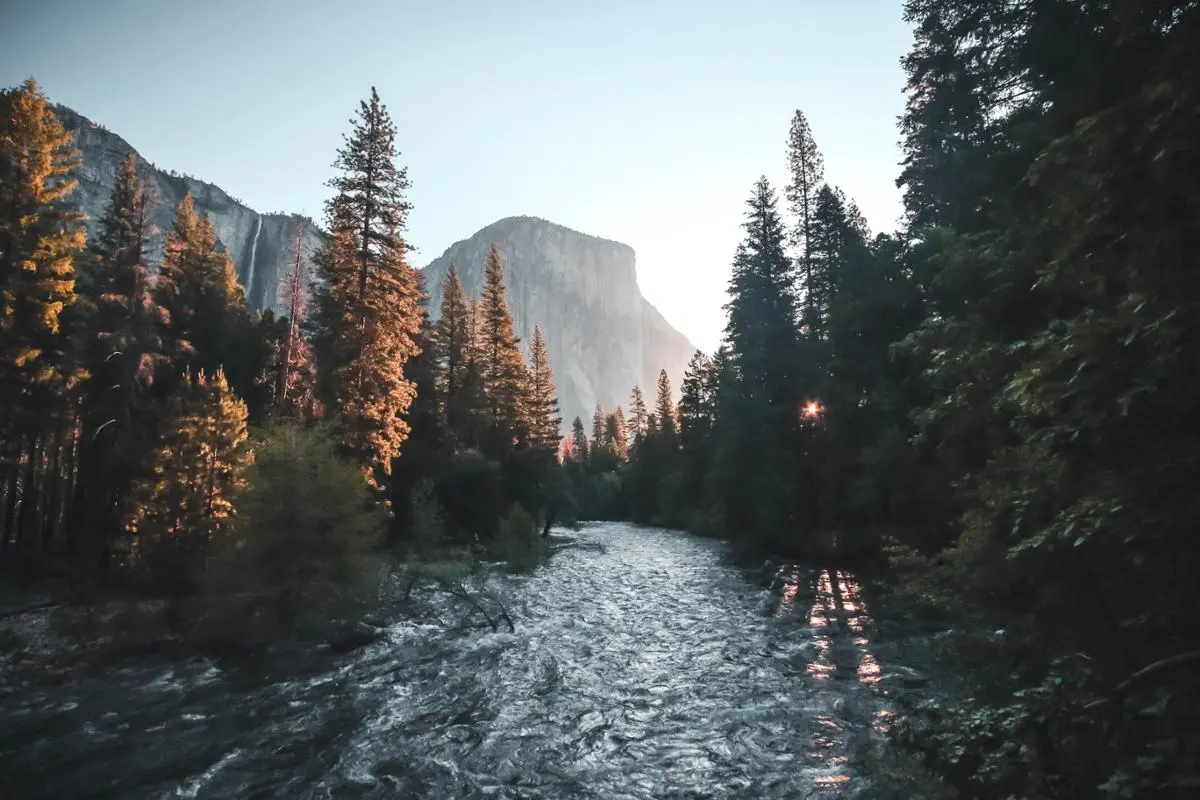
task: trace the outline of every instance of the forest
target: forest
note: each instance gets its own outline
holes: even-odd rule
[[[918,707],[893,734],[962,797],[1185,797],[1200,789],[1200,640],[1187,620],[1199,605],[1195,524],[1200,505],[1198,250],[1200,243],[1200,11],[1193,2],[909,0],[904,11],[915,37],[905,61],[901,230],[877,234],[825,171],[816,133],[801,110],[780,137],[791,179],[781,188],[757,180],[746,202],[743,240],[732,257],[723,346],[692,358],[677,407],[665,370],[649,400],[634,386],[627,407],[600,409],[561,438],[554,383],[539,331],[524,358],[505,302],[503,253],[490,253],[482,297],[467,297],[452,268],[435,323],[406,252],[407,172],[397,164],[396,128],[373,89],[336,160],[314,287],[290,281],[287,317],[248,313],[233,264],[186,199],[151,264],[145,193],[130,159],[92,242],[68,203],[79,158],[33,79],[0,96],[0,495],[4,515],[0,568],[9,581],[64,580],[81,599],[102,592],[208,596],[289,629],[300,614],[362,597],[378,558],[461,552],[536,564],[551,525],[614,518],[726,538],[742,549],[884,570],[898,602],[993,635],[943,653],[966,680],[955,700]]]

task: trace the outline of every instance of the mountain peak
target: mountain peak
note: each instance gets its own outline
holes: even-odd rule
[[[636,277],[635,252],[629,245],[580,232],[536,216],[517,216],[500,219],[450,247],[424,269],[432,315],[439,314],[443,282],[450,263],[454,264],[467,293],[478,296],[482,292],[484,260],[494,243],[505,266],[507,297],[517,333],[527,347],[534,327],[539,325],[544,335],[558,391],[565,428],[576,415],[589,421],[598,402],[608,411],[627,404],[633,385],[653,386],[660,369],[666,369],[677,389],[695,347],[668,323],[641,294]]]

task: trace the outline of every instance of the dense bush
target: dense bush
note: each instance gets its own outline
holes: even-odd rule
[[[201,635],[250,641],[266,637],[303,635],[344,614],[375,595],[383,566],[376,555],[385,531],[385,514],[368,496],[358,467],[337,455],[333,441],[324,430],[285,425],[266,429],[260,438],[248,490],[239,502],[239,523],[234,534],[213,562],[202,590]]]
[[[545,541],[540,535],[533,517],[521,505],[513,505],[501,521],[498,532],[492,547],[492,552],[495,557],[505,562],[512,571],[526,571],[532,569],[544,560],[546,553]]]

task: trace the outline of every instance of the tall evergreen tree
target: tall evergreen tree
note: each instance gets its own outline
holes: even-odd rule
[[[816,144],[809,124],[802,111],[797,110],[791,123],[788,142],[788,164],[791,178],[785,193],[796,222],[791,238],[792,243],[798,249],[806,314],[804,323],[811,326],[816,310],[817,295],[814,291],[813,265],[810,251],[817,197],[824,174],[823,158]]]
[[[94,307],[88,323],[87,368],[91,376],[84,387],[83,427],[80,445],[81,476],[77,483],[71,545],[84,535],[94,553],[103,554],[120,533],[129,512],[130,492],[152,445],[157,409],[147,390],[157,370],[167,362],[162,333],[166,312],[155,300],[155,275],[143,259],[148,237],[148,203],[132,153],[122,163],[115,186],[100,223],[91,266],[82,287]]]
[[[713,413],[712,400],[712,379],[713,361],[701,351],[697,350],[690,361],[686,370],[681,388],[681,398],[678,411],[680,434],[685,443],[692,441],[698,442],[706,440],[711,431]]]
[[[303,333],[309,307],[309,290],[304,272],[303,236],[309,220],[301,218],[297,221],[292,262],[286,280],[281,287],[281,294],[287,313],[286,326],[282,336],[276,337],[268,370],[268,381],[273,393],[273,411],[280,416],[312,419],[319,416],[322,410],[316,396],[316,375],[309,345]]]
[[[530,444],[539,451],[555,452],[560,439],[559,429],[562,421],[559,410],[553,376],[540,328],[535,326],[532,342],[529,375],[529,394],[526,411],[530,426]]]
[[[677,435],[678,431],[675,406],[672,396],[672,391],[669,377],[665,369],[661,369],[657,384],[657,393],[655,407],[655,414],[660,432],[673,440]]]
[[[469,378],[468,373],[474,357],[474,343],[472,339],[472,311],[455,268],[451,263],[443,286],[440,313],[434,334],[438,374],[438,384],[448,428],[459,435],[465,428],[471,411],[468,390]]]
[[[493,244],[486,259],[483,293],[480,304],[480,311],[483,367],[482,371],[483,385],[489,406],[492,446],[502,452],[528,435],[528,421],[523,413],[528,375],[507,305],[502,264],[499,253]]]
[[[211,544],[230,533],[234,522],[237,494],[245,487],[245,472],[253,457],[248,442],[246,405],[231,392],[222,372],[209,376],[186,377],[174,399],[147,477],[139,483],[129,530],[132,535],[131,566],[145,569],[153,582],[178,591],[193,582],[204,564]]]
[[[639,446],[645,434],[647,427],[647,410],[640,387],[634,386],[631,393],[631,408],[627,423],[627,431],[628,445],[631,453]]]
[[[71,175],[80,162],[70,134],[64,129],[32,77],[19,87],[0,93],[0,480],[5,501],[4,526],[0,534],[0,566],[8,566],[10,545],[25,549],[33,546],[37,527],[43,522],[38,503],[48,488],[45,472],[47,454],[59,452],[68,424],[68,392],[80,375],[70,340],[60,326],[60,316],[75,300],[75,259],[86,242],[81,216],[65,207],[64,200],[77,186]]]
[[[614,453],[619,461],[624,461],[628,459],[629,451],[629,442],[627,433],[628,427],[624,412],[620,405],[610,416],[609,429],[614,448]]]
[[[370,483],[380,487],[409,430],[404,415],[415,394],[414,386],[404,375],[405,363],[419,351],[415,339],[422,323],[421,295],[415,270],[406,262],[409,246],[402,235],[410,208],[404,192],[410,187],[406,170],[397,166],[396,128],[373,87],[369,101],[362,102],[351,131],[333,166],[341,173],[329,182],[336,193],[325,206],[329,239],[314,258],[321,286],[314,296],[314,347],[317,360],[319,387],[325,407],[336,410],[335,427],[344,449],[365,468]]]
[[[721,492],[729,527],[759,538],[760,542],[781,548],[795,545],[775,538],[791,528],[797,504],[801,502],[796,487],[801,478],[797,468],[797,421],[800,379],[792,264],[785,253],[785,233],[776,207],[775,194],[764,177],[757,182],[747,204],[746,237],[736,252],[730,284],[727,328],[728,366],[734,379],[723,387],[731,394],[721,402],[730,413],[730,425],[723,427],[718,460],[725,473],[716,483]]]
[[[195,378],[201,371],[212,373],[237,356],[238,337],[243,331],[245,308],[244,293],[238,281],[235,267],[228,253],[218,249],[218,242],[210,221],[196,214],[192,197],[187,193],[179,205],[172,229],[166,236],[162,261],[159,268],[160,279],[155,282],[156,300],[165,311],[164,337],[176,371],[184,369]]]
[[[706,484],[712,468],[713,456],[713,430],[715,422],[715,362],[698,349],[690,361],[683,379],[678,414],[682,472],[681,483],[681,495],[690,499],[690,504],[697,513],[692,516],[692,525],[703,525],[708,521],[701,515],[709,510],[698,501],[705,496]]]
[[[592,433],[591,446],[593,453],[606,447],[608,443],[606,435],[606,421],[605,413],[600,403],[598,401],[593,414],[592,427]]]
[[[589,455],[588,441],[584,425],[581,419],[578,416],[574,418],[572,425],[571,448],[572,460],[578,463],[586,463]]]
[[[869,257],[865,222],[856,208],[839,189],[825,184],[819,188],[812,211],[806,256],[806,329],[812,338],[826,338],[828,334],[828,317],[842,274]]]

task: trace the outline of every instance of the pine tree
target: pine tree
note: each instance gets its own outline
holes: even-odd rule
[[[60,369],[65,343],[59,335],[59,314],[75,300],[74,258],[85,242],[81,215],[68,211],[62,201],[77,188],[71,175],[81,164],[70,133],[64,129],[32,77],[19,88],[0,93],[0,164],[4,168],[0,176],[0,375],[5,407],[27,397],[36,384],[53,381]]]
[[[774,193],[764,176],[757,182],[747,205],[749,209],[744,227],[747,234],[735,257],[730,285],[726,337],[748,397],[779,409],[793,402],[797,393],[795,311],[796,304],[793,292],[793,268],[784,250],[785,234],[777,209]]]
[[[665,369],[660,371],[657,386],[657,393],[655,409],[655,415],[660,433],[672,439],[676,437],[678,432],[675,407],[672,397],[672,391],[670,381]]]
[[[530,442],[533,447],[542,451],[553,452],[559,443],[559,428],[562,422],[552,373],[544,341],[539,328],[535,326],[532,342],[529,376],[529,396],[527,400],[526,413],[530,423]]]
[[[682,470],[682,495],[692,499],[693,509],[708,511],[696,501],[705,495],[706,484],[712,467],[713,457],[713,432],[716,414],[715,399],[715,362],[698,349],[687,366],[681,388],[681,397],[678,409],[679,434]]]
[[[363,466],[372,485],[380,487],[409,431],[404,416],[416,389],[404,375],[405,363],[419,351],[415,342],[422,320],[417,272],[406,262],[409,246],[402,236],[410,206],[404,195],[409,186],[406,169],[396,167],[395,127],[373,87],[369,102],[361,102],[358,116],[333,166],[342,173],[329,182],[337,194],[326,203],[326,222],[330,236],[314,259],[321,286],[314,298],[314,349],[317,360],[319,392],[326,407],[336,410],[335,427],[344,449]]]
[[[213,373],[238,355],[239,336],[245,331],[245,298],[233,263],[228,253],[218,248],[217,238],[210,222],[196,214],[192,197],[187,193],[178,207],[172,230],[167,234],[158,278],[155,283],[156,302],[165,310],[164,340],[173,359],[175,372],[186,370],[193,378],[203,371]]]
[[[604,421],[604,439],[606,446],[619,461],[625,458],[624,444],[625,436],[623,415],[614,412],[606,414]]]
[[[486,259],[484,287],[480,305],[481,337],[483,366],[482,377],[490,414],[491,442],[499,455],[516,441],[528,436],[528,421],[525,416],[523,399],[527,391],[528,375],[513,327],[513,322],[507,306],[502,263],[498,252],[493,244]]]
[[[72,534],[86,536],[92,548],[103,550],[119,535],[129,510],[130,491],[152,444],[157,409],[147,390],[157,370],[167,361],[162,334],[166,313],[154,299],[155,276],[143,258],[148,236],[148,202],[137,170],[135,157],[131,154],[123,162],[101,223],[83,289],[94,309],[87,323],[88,337],[86,360],[90,378],[84,386],[83,427],[80,445],[81,474],[77,483]]]
[[[431,477],[442,475],[450,464],[453,451],[437,387],[439,377],[434,344],[435,325],[427,318],[415,340],[421,351],[406,363],[405,376],[416,388],[415,397],[406,411],[405,419],[409,427],[409,435],[399,456],[393,460],[389,486],[395,516],[392,528],[392,537],[412,542],[421,512],[418,486]]]
[[[639,446],[645,434],[647,426],[647,409],[639,386],[634,386],[631,393],[631,409],[627,424],[627,431],[628,445],[631,453]]]
[[[849,270],[857,268],[869,257],[866,224],[857,208],[848,201],[841,190],[825,184],[820,187],[813,207],[806,254],[807,274],[806,296],[807,330],[812,338],[827,338],[830,309],[843,274]]]
[[[606,435],[606,420],[605,413],[600,403],[598,401],[593,414],[591,448],[593,453],[603,449],[607,446],[608,442]]]
[[[806,312],[804,323],[810,326],[814,317],[817,298],[813,290],[814,284],[813,267],[810,251],[817,197],[824,175],[823,158],[814,140],[810,126],[803,112],[797,109],[791,124],[788,143],[788,158],[791,180],[785,191],[792,212],[796,218],[796,224],[791,237],[792,244],[798,248]]]
[[[47,475],[47,456],[53,467],[69,425],[69,392],[80,376],[70,339],[60,325],[60,316],[75,300],[75,259],[85,244],[82,216],[67,209],[63,201],[77,187],[70,175],[81,163],[70,134],[65,130],[32,78],[19,87],[0,93],[0,475],[5,502],[4,528],[0,533],[0,565],[9,566],[9,547],[32,548],[37,530],[48,518],[38,504],[58,477]]]
[[[572,427],[571,448],[572,460],[578,463],[586,463],[589,455],[589,450],[587,437],[584,425],[581,419],[578,416],[573,419]]]
[[[287,312],[286,325],[283,335],[275,338],[267,376],[273,395],[273,411],[277,416],[310,419],[320,416],[322,410],[316,396],[316,372],[308,343],[302,331],[307,319],[309,294],[303,266],[303,237],[308,221],[302,218],[297,220],[293,249],[293,257],[287,277],[279,289]]]
[[[776,208],[775,195],[765,178],[758,181],[747,204],[746,236],[735,256],[731,280],[726,337],[731,377],[723,404],[730,412],[729,425],[723,426],[717,459],[725,473],[717,482],[728,517],[724,522],[729,528],[760,537],[775,536],[792,529],[791,521],[798,503],[797,486],[800,479],[796,466],[800,355],[797,345],[795,302],[793,292],[792,265],[785,252],[785,233]],[[783,548],[787,542],[761,542]]]
[[[614,453],[619,461],[627,461],[629,454],[629,447],[627,431],[627,422],[622,408],[618,406],[616,410],[610,415],[609,432],[613,446]]]
[[[245,472],[253,457],[248,442],[246,405],[231,392],[222,372],[185,378],[174,399],[157,450],[152,457],[150,476],[140,482],[136,494],[136,504],[129,527],[133,540],[130,555],[132,567],[145,569],[153,582],[179,590],[193,581],[203,565],[210,546],[233,529],[236,496],[245,487]]]
[[[472,366],[474,355],[472,308],[465,295],[455,267],[451,264],[443,285],[440,313],[434,336],[438,375],[438,388],[448,428],[453,433],[460,436],[465,429],[471,410],[468,401],[469,370]]]
[[[701,351],[697,350],[690,361],[686,370],[681,388],[681,397],[678,412],[681,439],[686,443],[690,441],[701,441],[706,439],[711,430],[713,412],[711,393],[711,374],[713,367],[713,361]]]

